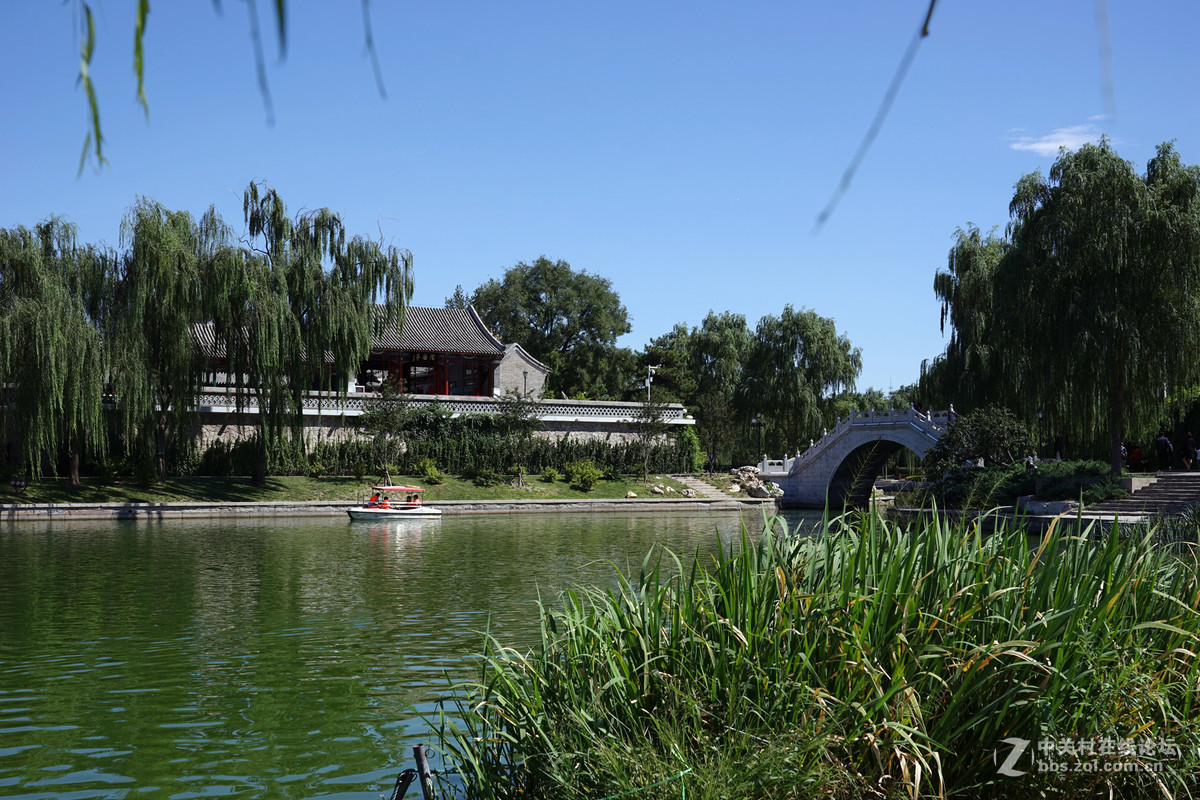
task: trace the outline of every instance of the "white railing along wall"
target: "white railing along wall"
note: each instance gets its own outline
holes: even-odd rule
[[[633,422],[642,404],[637,403],[608,401],[547,400],[538,401],[539,417],[542,421],[577,422]],[[356,393],[340,396],[335,393],[310,391],[303,394],[302,401],[305,415],[358,416],[364,413],[370,400],[380,396],[376,393]],[[499,409],[499,400],[489,397],[444,396],[434,395],[409,395],[410,405],[415,408],[439,404],[454,416],[474,414],[496,414]],[[234,392],[214,387],[206,387],[201,390],[198,407],[201,411],[218,412],[233,412],[236,408],[236,397]],[[669,403],[662,411],[664,421],[669,424],[686,425],[695,423],[682,405]],[[243,410],[252,412],[257,410],[257,403],[253,395],[244,395]]]

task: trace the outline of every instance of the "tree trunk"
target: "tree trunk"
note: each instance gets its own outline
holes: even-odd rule
[[[267,451],[265,441],[260,440],[256,455],[251,478],[251,482],[253,486],[260,487],[265,486],[267,474]]]
[[[81,486],[80,474],[81,454],[82,448],[79,436],[71,436],[70,451],[68,466],[68,472],[69,484],[72,486]]]
[[[167,477],[166,472],[165,451],[167,428],[167,419],[165,414],[160,414],[156,427],[155,438],[155,469],[159,479],[163,480]]]
[[[1109,390],[1110,404],[1109,413],[1110,435],[1110,474],[1115,478],[1120,476],[1124,465],[1121,453],[1123,426],[1123,388],[1120,378],[1120,371],[1115,365],[1109,369]]]

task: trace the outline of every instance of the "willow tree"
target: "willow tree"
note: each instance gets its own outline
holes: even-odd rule
[[[962,407],[975,407],[999,400],[1006,384],[998,368],[993,296],[996,270],[1008,247],[1008,241],[992,232],[984,236],[977,226],[969,224],[967,229],[958,228],[947,261],[947,269],[935,274],[934,291],[941,304],[941,329],[944,334],[950,327],[950,340],[943,355],[932,369],[924,373],[926,392],[937,398],[940,408],[955,402]]]
[[[410,252],[357,236],[348,239],[339,215],[325,208],[288,218],[285,204],[273,189],[253,182],[244,193],[244,209],[248,246],[224,249],[214,261],[218,276],[210,310],[218,342],[226,352],[228,374],[236,389],[238,410],[243,411],[247,395],[255,399],[258,409],[259,432],[254,481],[265,482],[268,453],[290,434],[293,438],[302,430],[304,403],[308,389],[330,389],[344,395],[347,385],[344,378],[367,357],[373,335],[390,326],[402,324],[404,311],[412,292],[412,258]]]
[[[113,259],[104,249],[77,246],[75,226],[55,216],[31,229],[0,230],[0,386],[4,386],[4,430],[11,433],[9,457],[25,463],[31,476],[41,475],[45,463],[54,471],[63,448],[69,452],[69,473],[72,484],[78,485],[82,453],[103,454],[106,444],[102,402],[106,381],[105,356],[100,332]]]
[[[1019,181],[1010,207],[1012,248],[996,272],[996,316],[1007,375],[1022,390],[1018,400],[1025,410],[1045,407],[1058,431],[1083,442],[1107,437],[1113,473],[1121,471],[1120,441],[1127,425],[1154,417],[1163,392],[1192,385],[1200,378],[1200,307],[1200,168],[1183,165],[1170,144],[1161,144],[1142,177],[1104,141],[1058,157],[1046,181],[1038,172]]]
[[[138,457],[152,459],[158,477],[166,477],[166,451],[184,444],[183,437],[190,437],[197,394],[207,363],[195,337],[195,327],[205,321],[205,305],[213,287],[213,257],[229,234],[213,210],[198,224],[189,212],[169,210],[156,202],[142,198],[127,211],[121,225],[122,256],[107,335],[113,355],[113,385],[118,398],[127,441],[134,444]]]
[[[696,415],[699,432],[707,452],[710,466],[715,466],[722,454],[728,450],[733,436],[735,416],[738,412],[737,389],[742,379],[744,362],[754,340],[743,315],[726,311],[718,315],[710,310],[698,328],[693,329],[689,342],[689,366],[696,379],[696,392],[686,401]]]
[[[846,388],[852,388],[862,366],[861,350],[852,346],[848,338],[837,333],[834,320],[822,317],[812,310],[796,311],[788,304],[779,317],[768,315],[759,321],[747,360],[740,393],[750,413],[761,413],[783,434],[786,446],[795,450],[803,439],[815,435],[820,428],[831,423],[828,413],[833,395]]]

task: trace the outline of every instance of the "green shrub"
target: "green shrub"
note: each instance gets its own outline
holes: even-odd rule
[[[541,480],[546,483],[553,483],[558,480],[559,474],[555,468],[551,466],[546,466],[541,470],[540,477]]]
[[[308,469],[308,476],[314,478],[322,478],[326,473],[325,465],[319,460],[315,458],[310,458]]]
[[[364,480],[369,471],[369,467],[365,461],[356,461],[352,467],[352,473],[355,479],[360,482]]]
[[[473,481],[476,486],[481,487],[490,487],[498,485],[503,481],[502,476],[495,471],[490,469],[482,469],[476,471]]]
[[[108,484],[113,482],[119,475],[128,473],[128,463],[123,459],[119,459],[108,457],[101,459],[92,466],[96,476],[101,484]]]
[[[587,459],[567,463],[564,472],[565,478],[572,488],[585,492],[590,491],[601,478],[602,474],[592,461]]]
[[[701,449],[701,445],[693,426],[679,426],[673,436],[681,451],[681,460],[686,460],[690,469],[685,471],[698,473],[703,471],[707,458],[706,453]],[[675,470],[662,470],[666,472]]]
[[[160,477],[157,472],[155,464],[153,460],[149,458],[143,458],[138,461],[134,471],[134,479],[138,485],[149,488],[156,486],[160,483]]]
[[[1009,467],[1022,462],[1034,449],[1032,439],[1026,426],[1009,410],[996,406],[990,406],[955,418],[945,432],[923,457],[923,465],[926,475],[934,479],[960,471],[968,460],[983,459],[985,468]]]
[[[981,509],[1014,504],[1019,496],[1032,496],[1045,501],[1082,499],[1085,505],[1125,496],[1124,492],[1112,478],[1107,463],[1092,461],[1039,462],[1037,471],[1029,474],[1024,467],[991,467],[962,469],[952,472],[929,486],[929,494],[942,508],[968,508]],[[904,497],[903,505],[925,505],[918,497]]]
[[[424,457],[419,460],[416,465],[413,474],[424,482],[430,484],[437,485],[445,482],[446,476],[437,466],[433,459],[428,457]]]

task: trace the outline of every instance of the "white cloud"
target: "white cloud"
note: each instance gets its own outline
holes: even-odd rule
[[[1094,124],[1087,124],[1056,129],[1052,133],[1040,137],[1020,136],[1010,143],[1010,149],[1033,152],[1041,156],[1056,156],[1062,147],[1072,152],[1088,142],[1098,142],[1103,133]]]

